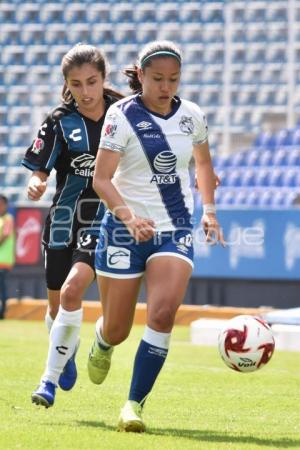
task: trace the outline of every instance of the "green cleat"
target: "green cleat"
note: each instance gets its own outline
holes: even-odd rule
[[[137,401],[128,400],[125,404],[121,411],[118,424],[118,431],[133,432],[144,432],[146,427],[142,420],[142,407]]]
[[[95,384],[101,384],[105,379],[108,373],[111,363],[111,358],[114,348],[114,347],[109,348],[108,350],[104,350],[100,348],[98,343],[96,338],[90,352],[87,367],[90,380]]]

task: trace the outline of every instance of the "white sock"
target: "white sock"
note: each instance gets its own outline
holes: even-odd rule
[[[96,325],[96,337],[99,344],[101,348],[105,349],[103,350],[107,349],[107,350],[112,347],[111,345],[106,342],[103,338],[101,333],[102,329],[103,320],[103,316],[102,316],[97,320]]]
[[[169,333],[165,333],[156,331],[152,329],[146,325],[145,327],[144,334],[142,339],[146,342],[160,348],[167,349],[169,348],[170,342],[171,332]]]
[[[47,307],[47,309],[45,317],[45,323],[48,330],[49,335],[54,321],[50,315],[49,311],[49,307]]]
[[[78,341],[83,312],[82,308],[78,310],[70,312],[65,310],[60,305],[58,313],[53,323],[50,334],[50,342],[47,363],[45,371],[41,379],[45,379],[57,385],[59,377],[62,372],[64,367],[74,352]]]

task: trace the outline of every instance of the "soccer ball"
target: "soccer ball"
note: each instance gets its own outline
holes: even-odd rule
[[[275,343],[272,331],[269,325],[262,319],[256,316],[244,315],[239,315],[228,321],[225,326],[220,332],[218,342],[218,346],[221,357],[227,366],[232,369],[241,372],[252,372],[259,369],[269,362],[274,351]]]

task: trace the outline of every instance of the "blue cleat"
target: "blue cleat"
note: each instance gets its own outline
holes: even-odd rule
[[[53,406],[55,398],[56,385],[49,381],[44,381],[43,379],[41,383],[38,387],[31,395],[32,403],[43,406],[46,408]]]
[[[67,391],[72,389],[76,382],[77,378],[77,370],[75,360],[76,354],[79,347],[79,342],[74,352],[70,359],[67,362],[59,378],[58,383],[61,389]]]

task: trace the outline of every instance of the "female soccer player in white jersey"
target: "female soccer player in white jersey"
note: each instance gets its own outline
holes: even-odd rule
[[[193,154],[195,161],[199,189],[204,207],[204,213],[202,219],[207,236],[207,240],[224,243],[222,232],[217,221],[214,200],[215,179],[209,151],[207,128],[204,113],[197,105],[176,96],[181,74],[181,54],[173,43],[164,41],[150,43],[141,52],[136,66],[125,71],[135,95],[117,102],[109,108],[102,131],[93,180],[93,186],[96,192],[107,204],[108,209],[102,222],[95,262],[104,315],[96,323],[96,338],[89,355],[88,370],[91,381],[96,384],[101,384],[107,375],[114,346],[126,340],[132,326],[137,296],[142,278],[145,277],[147,297],[147,324],[136,355],[128,400],[122,409],[118,426],[120,430],[139,432],[146,430],[141,416],[144,403],[166,359],[176,312],[183,299],[193,267],[193,246],[191,218],[193,211],[193,202],[188,167]]]

